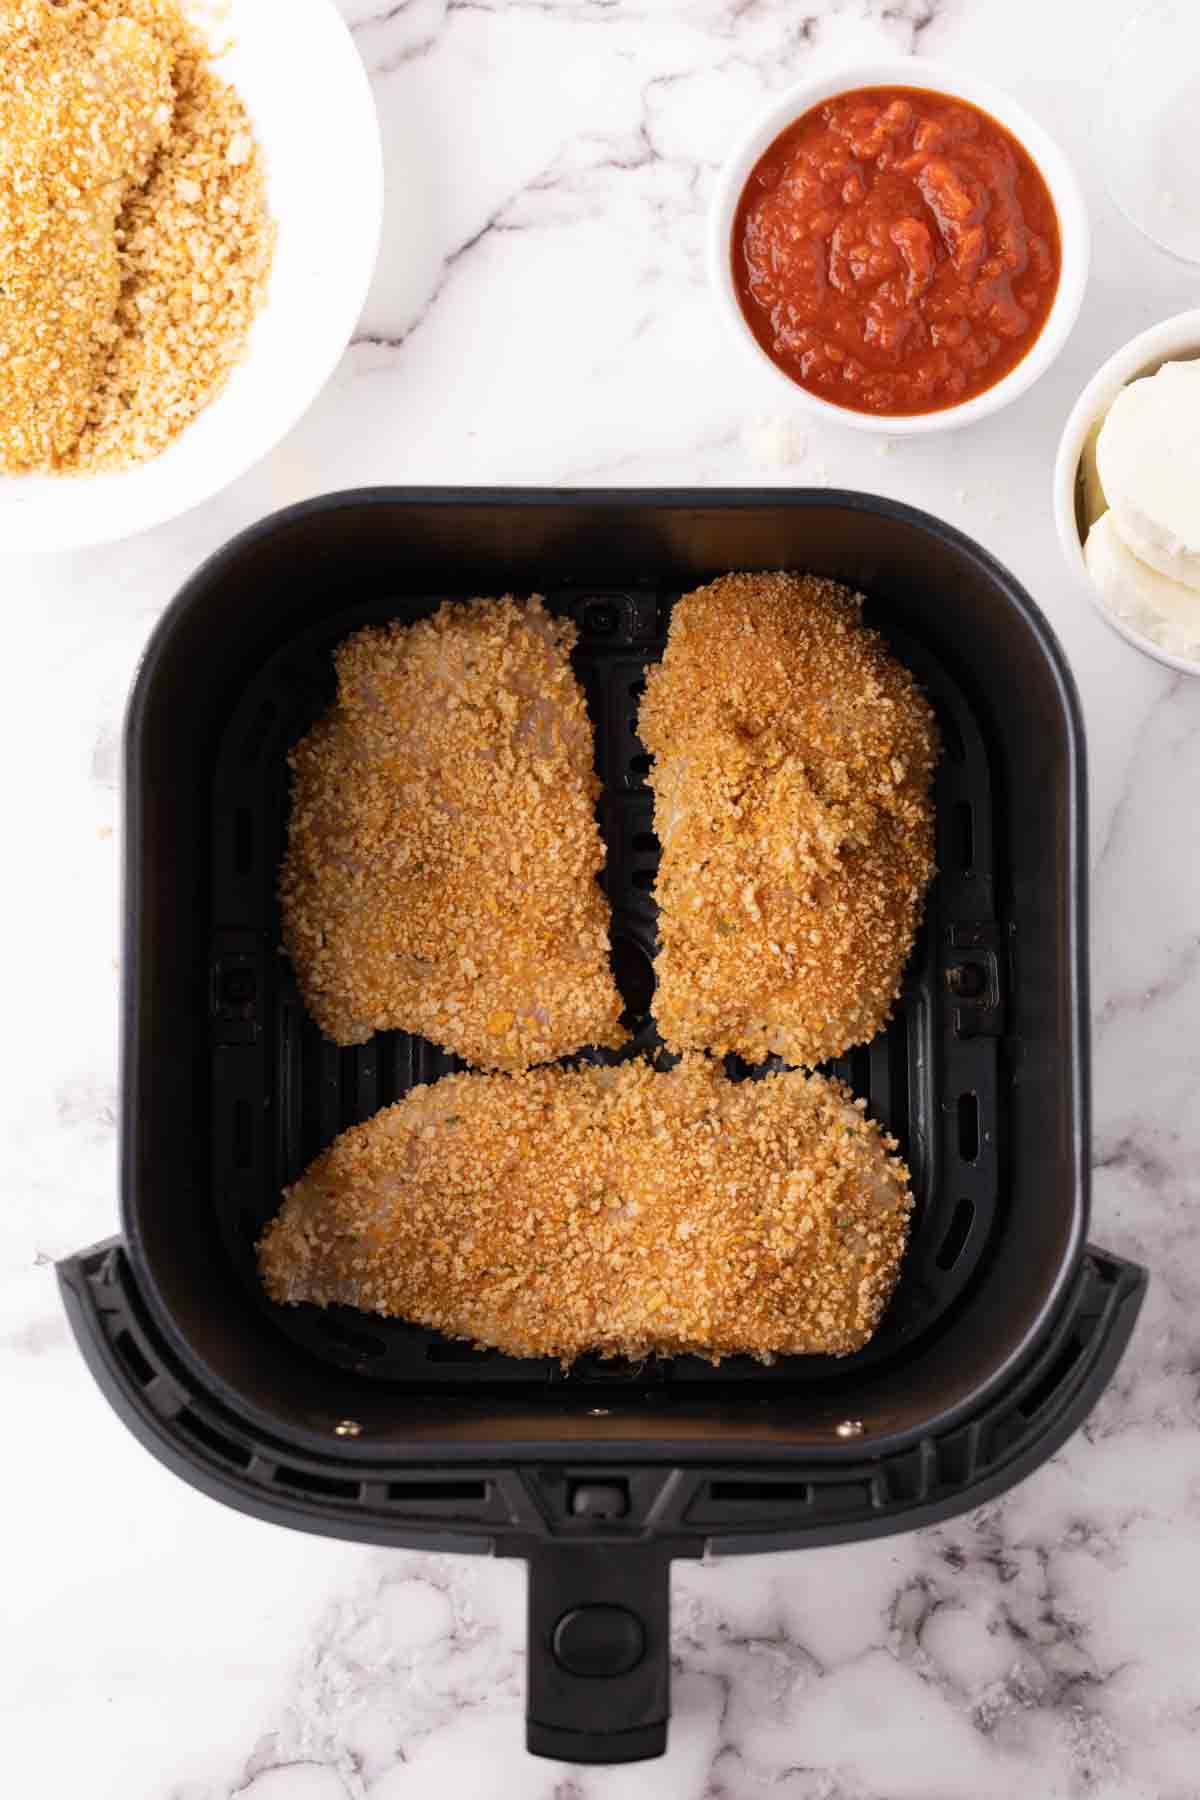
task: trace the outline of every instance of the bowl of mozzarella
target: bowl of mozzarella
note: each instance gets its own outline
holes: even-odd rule
[[[1137,336],[1110,358],[1083,391],[1068,421],[1059,448],[1055,476],[1056,523],[1066,559],[1087,584],[1092,600],[1107,623],[1137,649],[1179,672],[1200,676],[1200,309],[1174,316]]]

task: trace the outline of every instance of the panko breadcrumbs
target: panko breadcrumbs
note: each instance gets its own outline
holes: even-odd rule
[[[277,1302],[340,1303],[399,1317],[517,1356],[571,1359],[587,1351],[636,1357],[693,1352],[707,1357],[854,1352],[871,1337],[894,1286],[906,1239],[912,1196],[895,1147],[839,1082],[795,1072],[734,1084],[706,1057],[690,1057],[666,1075],[639,1061],[610,1068],[540,1069],[519,1076],[461,1074],[422,1088],[339,1137],[285,1194],[283,1208],[258,1245],[266,1292]]]
[[[659,910],[654,1011],[659,1031],[671,1050],[708,1049],[758,1063],[773,1054],[807,1068],[871,1039],[887,1020],[909,955],[934,865],[934,816],[930,788],[939,745],[932,710],[910,674],[860,620],[861,597],[827,579],[779,573],[728,575],[681,598],[673,609],[664,661],[648,672],[638,731],[654,759],[651,775],[661,856],[655,895]]]
[[[0,0],[0,471],[7,473],[88,473],[127,467],[160,454],[220,390],[242,352],[269,278],[274,246],[262,158],[239,96],[211,69],[209,48],[175,0]]]
[[[619,1046],[622,1004],[609,963],[609,907],[596,879],[605,861],[594,809],[599,792],[588,713],[570,662],[575,626],[548,614],[536,596],[523,605],[509,598],[444,604],[432,618],[359,631],[336,649],[338,701],[291,753],[292,801],[280,891],[284,938],[306,1006],[324,1033],[342,1045],[363,1042],[380,1029],[416,1032],[483,1068],[520,1069],[590,1045]]]

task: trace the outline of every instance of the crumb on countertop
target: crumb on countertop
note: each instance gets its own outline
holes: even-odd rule
[[[746,426],[742,434],[744,446],[757,464],[766,468],[794,466],[803,460],[807,453],[807,439],[794,421],[786,416],[758,416]]]

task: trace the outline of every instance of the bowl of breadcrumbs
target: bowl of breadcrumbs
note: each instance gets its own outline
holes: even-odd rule
[[[337,366],[360,315],[378,254],[384,194],[378,122],[364,68],[332,0],[30,0],[0,0],[0,551],[62,550],[122,538],[194,507],[245,472],[292,428]]]

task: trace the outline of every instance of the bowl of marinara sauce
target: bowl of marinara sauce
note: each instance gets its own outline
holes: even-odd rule
[[[1085,203],[1070,164],[1051,138],[1021,108],[986,84],[923,59],[907,58],[842,71],[789,90],[758,118],[721,171],[711,213],[710,272],[719,306],[738,341],[806,407],[858,428],[900,435],[957,427],[996,411],[1030,386],[1057,355],[1075,322],[1086,285],[1090,240]]]

